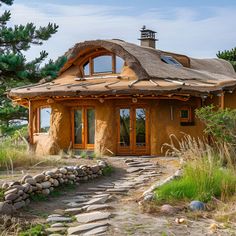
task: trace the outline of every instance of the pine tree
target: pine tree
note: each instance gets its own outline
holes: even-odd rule
[[[224,59],[230,62],[233,66],[235,71],[236,71],[236,47],[230,50],[220,51],[216,54],[218,58]]]
[[[48,55],[47,51],[42,51],[37,58],[31,61],[27,61],[24,53],[30,49],[32,45],[42,45],[44,41],[47,41],[52,35],[56,33],[58,29],[58,25],[50,23],[45,27],[37,27],[32,23],[28,23],[25,25],[16,25],[12,27],[8,26],[11,18],[11,14],[10,11],[5,11],[0,17],[0,133],[3,133],[12,124],[18,120],[27,120],[27,109],[18,106],[14,107],[9,99],[7,98],[6,93],[11,88],[37,82],[43,78],[52,79],[56,77],[58,72],[63,65],[66,59],[63,57],[59,58],[55,61],[50,60],[50,61],[42,67],[42,63]],[[0,6],[3,4],[12,5],[14,0],[0,0]]]

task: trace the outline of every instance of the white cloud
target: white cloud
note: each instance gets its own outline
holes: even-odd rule
[[[214,57],[218,50],[229,49],[235,46],[236,31],[234,31],[236,19],[235,9],[225,8],[214,8],[208,9],[211,14],[198,17],[202,14],[199,9],[186,8],[164,9],[145,9],[144,13],[138,15],[128,14],[132,9],[128,10],[124,8],[118,7],[98,5],[76,5],[71,6],[67,5],[45,4],[24,5],[18,3],[11,6],[12,20],[14,24],[33,22],[38,26],[45,25],[49,22],[56,22],[60,27],[58,33],[41,47],[35,47],[27,54],[30,58],[36,56],[40,50],[44,49],[49,52],[50,57],[54,59],[61,55],[76,43],[81,41],[102,38],[100,39],[113,38],[120,38],[130,42],[138,43],[139,31],[140,27],[144,24],[150,28],[157,31],[159,40],[157,44],[160,49],[182,53],[196,57]]]

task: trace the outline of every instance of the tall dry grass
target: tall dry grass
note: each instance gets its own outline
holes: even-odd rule
[[[194,138],[189,135],[185,135],[181,140],[177,139],[175,135],[170,135],[170,143],[167,143],[162,147],[167,148],[166,155],[172,155],[177,156],[182,160],[183,170],[183,175],[181,178],[168,183],[156,190],[157,199],[162,200],[182,200],[184,199],[199,200],[207,202],[213,197],[219,198],[223,201],[226,200],[236,192],[236,182],[235,159],[235,149],[231,144],[211,142],[211,146],[207,140],[198,138]]]

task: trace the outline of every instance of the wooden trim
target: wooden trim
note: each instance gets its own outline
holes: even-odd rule
[[[72,130],[71,135],[72,133],[72,143],[74,148],[83,149],[93,150],[94,148],[94,144],[88,144],[88,127],[87,110],[90,109],[94,109],[95,113],[95,130],[96,128],[96,111],[94,107],[92,106],[82,106],[76,107],[74,106],[71,110],[72,125],[71,126]],[[74,123],[75,125],[74,115],[74,111],[76,110],[81,110],[82,114],[82,144],[75,144],[75,130]],[[95,141],[95,138],[94,139]]]
[[[33,101],[29,100],[29,120],[28,127],[29,139],[29,143],[32,144],[33,144],[34,140],[33,135],[33,109],[32,102]]]
[[[219,100],[220,108],[223,109],[225,108],[225,99],[224,92],[222,92],[220,98],[219,96]]]
[[[118,105],[116,109],[117,132],[117,141],[118,139],[117,148],[117,154],[122,155],[149,155],[150,153],[150,137],[149,132],[150,126],[149,128],[150,120],[149,121],[150,114],[150,110],[148,106],[144,104],[127,104],[125,105]],[[130,109],[130,146],[128,147],[121,147],[120,144],[120,109]],[[137,109],[140,108],[145,109],[146,114],[145,127],[145,139],[146,143],[145,147],[137,147],[136,144],[136,109]]]

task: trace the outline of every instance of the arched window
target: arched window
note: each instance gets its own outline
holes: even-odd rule
[[[90,57],[83,65],[83,75],[86,76],[91,76],[101,74],[116,74],[121,73],[121,71],[124,65],[124,60],[121,58],[117,56],[113,55],[100,55],[102,56],[94,57]]]

